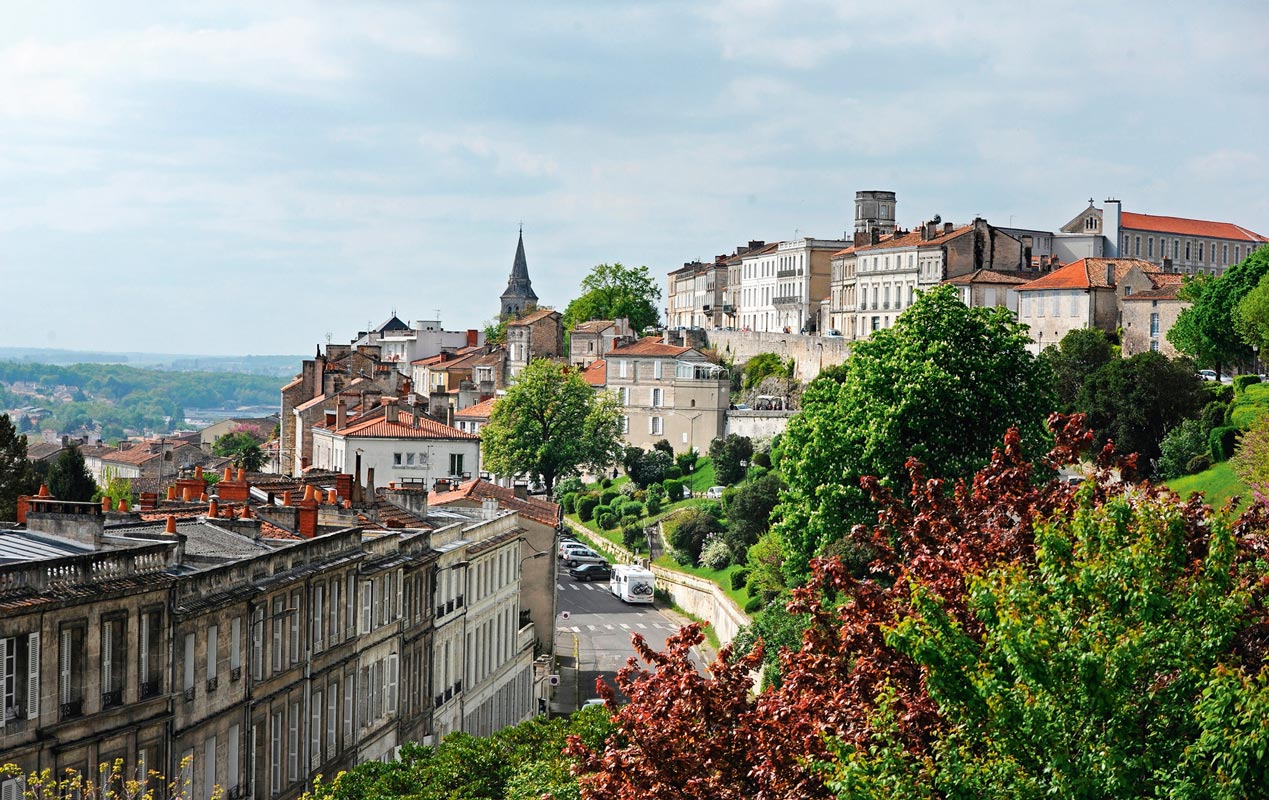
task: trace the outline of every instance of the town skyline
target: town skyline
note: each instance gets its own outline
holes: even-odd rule
[[[307,4],[115,10],[49,5],[0,11],[0,133],[8,144],[0,169],[8,200],[0,222],[0,269],[18,296],[47,301],[15,304],[0,325],[0,339],[12,346],[202,353],[306,353],[329,332],[337,342],[389,316],[441,320],[447,330],[481,326],[496,314],[523,220],[529,271],[542,303],[562,309],[595,263],[620,261],[662,276],[689,260],[712,258],[752,239],[835,238],[850,230],[854,191],[883,188],[898,193],[898,223],[909,228],[934,215],[963,224],[980,215],[996,225],[1056,229],[1093,200],[1115,197],[1135,212],[1235,222],[1254,230],[1269,229],[1269,199],[1247,178],[1269,166],[1269,154],[1256,133],[1269,121],[1269,70],[1246,54],[1249,33],[1266,28],[1269,12],[1249,2],[1160,14],[1144,4],[1040,11],[986,3],[939,14],[919,4],[892,6],[884,17],[861,5],[749,2],[598,9],[564,2],[539,8],[379,7],[360,14]],[[49,322],[50,302],[76,324]]]

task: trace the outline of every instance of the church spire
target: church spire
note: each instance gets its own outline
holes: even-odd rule
[[[521,224],[517,247],[511,272],[506,289],[501,296],[501,319],[506,319],[520,315],[534,307],[538,299],[532,288],[527,266],[523,240],[523,228]]]

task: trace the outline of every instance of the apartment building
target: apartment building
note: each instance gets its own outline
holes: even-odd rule
[[[740,322],[743,329],[764,332],[818,332],[822,325],[820,310],[822,302],[829,297],[831,270],[830,262],[833,254],[850,245],[850,241],[804,238],[793,241],[777,242],[741,256]]]
[[[708,361],[700,351],[694,348],[669,344],[656,337],[647,337],[633,344],[614,349],[605,360],[605,387],[616,393],[623,408],[622,431],[627,443],[648,448],[661,439],[667,439],[678,452],[693,448],[702,453],[707,452],[711,440],[723,434],[726,409],[729,405],[730,377],[726,370]]]
[[[569,365],[583,370],[596,361],[604,358],[615,347],[631,343],[638,338],[638,333],[632,330],[628,319],[621,318],[614,320],[594,320],[578,323],[569,334]]]
[[[728,280],[729,273],[726,257],[720,256],[711,263],[696,261],[685,263],[681,268],[670,273],[666,312],[667,328],[705,328],[722,327],[726,312]]]

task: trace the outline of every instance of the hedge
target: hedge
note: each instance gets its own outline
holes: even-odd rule
[[[583,522],[589,522],[594,518],[594,514],[600,503],[599,497],[592,494],[588,494],[576,500],[576,512],[579,518]]]
[[[609,511],[603,511],[598,514],[597,521],[600,528],[604,530],[610,530],[617,527],[618,519],[614,514]]]
[[[1239,429],[1232,426],[1221,426],[1213,429],[1209,435],[1209,445],[1211,458],[1213,463],[1226,461],[1233,454],[1236,440]]]

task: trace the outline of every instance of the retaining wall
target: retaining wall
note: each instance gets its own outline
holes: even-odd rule
[[[750,437],[754,442],[769,441],[776,435],[785,431],[789,420],[795,412],[788,411],[729,410],[726,415],[724,435],[735,433],[737,435]]]
[[[739,366],[760,353],[767,352],[775,353],[784,358],[793,358],[796,363],[796,378],[804,383],[810,382],[825,367],[843,363],[849,355],[849,344],[846,339],[838,337],[823,337],[815,335],[709,330],[706,334],[709,346]]]

